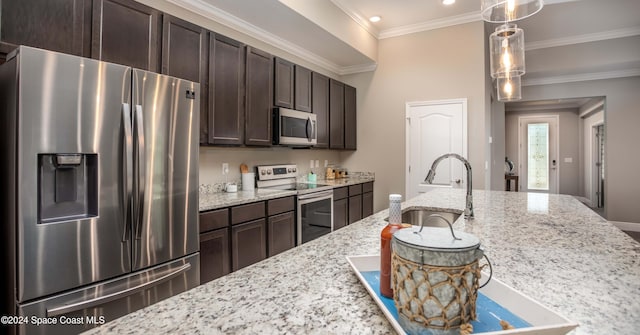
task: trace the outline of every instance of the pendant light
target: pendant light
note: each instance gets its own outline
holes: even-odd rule
[[[481,14],[484,21],[495,23],[499,23],[515,21],[523,19],[535,14],[541,10],[544,4],[543,0],[481,0]]]
[[[524,31],[512,23],[506,23],[496,28],[494,33],[490,34],[490,66],[492,78],[500,78],[518,76],[525,74],[525,61],[524,38]]]
[[[520,100],[522,96],[521,87],[521,76],[516,76],[510,77],[497,78],[497,93],[499,101],[513,101]]]

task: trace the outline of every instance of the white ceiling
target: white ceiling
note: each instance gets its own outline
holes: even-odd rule
[[[333,72],[340,74],[374,70],[375,58],[354,41],[352,27],[345,28],[342,21],[348,20],[364,34],[375,41],[386,38],[480,20],[480,0],[459,0],[451,6],[443,6],[439,0],[196,0],[167,0],[203,15],[211,17],[222,23],[251,36],[265,41]],[[516,22],[525,31],[526,62],[527,72],[523,78],[523,85],[532,85],[640,75],[640,0],[547,0],[543,9],[532,17]],[[318,20],[317,11],[324,11],[336,17],[334,21]],[[366,20],[373,15],[380,15],[383,20],[374,24]],[[299,10],[304,6],[317,12]],[[343,25],[336,30],[336,22]],[[347,29],[353,36],[347,36]]]

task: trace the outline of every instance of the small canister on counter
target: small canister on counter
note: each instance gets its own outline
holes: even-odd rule
[[[400,230],[393,235],[392,244],[392,281],[394,301],[398,311],[400,325],[410,334],[448,335],[459,334],[461,326],[469,323],[476,318],[476,300],[482,266],[479,265],[479,260],[484,257],[484,253],[480,248],[480,240],[474,235],[462,232],[454,232],[450,222],[441,216],[434,214],[438,219],[443,219],[449,223],[449,228],[423,227],[413,227]]]

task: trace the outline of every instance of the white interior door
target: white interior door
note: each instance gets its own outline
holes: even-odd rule
[[[521,191],[527,192],[550,193],[558,193],[558,177],[559,171],[558,148],[558,116],[532,116],[532,117],[519,117],[519,169],[520,179],[519,186]]]
[[[466,99],[418,102],[411,102],[406,104],[406,155],[407,159],[406,166],[407,175],[405,192],[408,199],[438,187],[466,187],[466,177],[463,164],[457,160],[448,159],[441,162],[438,166],[433,184],[424,183],[425,178],[434,160],[441,155],[448,153],[457,153],[467,158],[467,147],[466,142],[467,134],[466,123],[467,103]]]

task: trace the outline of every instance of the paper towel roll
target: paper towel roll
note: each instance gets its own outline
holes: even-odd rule
[[[242,173],[241,176],[242,186],[242,190],[247,191],[249,191],[254,190],[255,186],[255,173],[251,172],[247,173]]]

